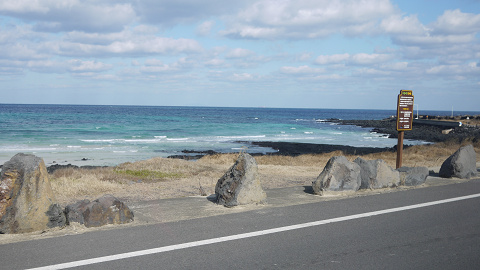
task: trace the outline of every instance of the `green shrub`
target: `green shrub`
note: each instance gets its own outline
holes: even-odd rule
[[[145,179],[161,179],[174,178],[178,178],[182,177],[182,175],[178,173],[167,173],[158,171],[144,170],[123,170],[115,169],[114,172],[120,174]]]

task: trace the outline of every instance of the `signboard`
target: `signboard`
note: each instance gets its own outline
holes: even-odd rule
[[[413,114],[414,101],[414,97],[411,90],[401,90],[398,96],[397,115],[397,131],[404,131],[412,129]]]

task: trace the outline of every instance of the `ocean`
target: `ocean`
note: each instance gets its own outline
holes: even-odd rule
[[[47,165],[64,164],[108,166],[152,158],[183,154],[182,150],[206,151],[211,150],[223,153],[245,151],[251,153],[267,153],[276,151],[270,148],[256,147],[245,142],[251,141],[281,141],[373,147],[390,147],[396,145],[397,140],[372,132],[367,128],[339,125],[324,120],[333,118],[342,119],[383,119],[396,114],[395,110],[304,109],[203,107],[131,106],[57,105],[36,105],[0,104],[0,165],[17,153],[29,153],[42,157]],[[450,112],[421,111],[422,114],[441,115],[449,115]],[[405,144],[420,144],[425,142],[417,141],[406,141]],[[470,112],[456,112],[456,114],[466,114]]]

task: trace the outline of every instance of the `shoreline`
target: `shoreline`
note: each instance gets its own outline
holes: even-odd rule
[[[427,124],[413,123],[413,127],[412,130],[404,132],[404,138],[407,139],[424,141],[430,143],[445,142],[451,140],[461,141],[467,138],[472,138],[480,140],[480,127],[464,125],[453,128],[449,127],[436,126]],[[331,119],[330,122],[342,125],[353,125],[367,128],[371,128],[371,132],[375,132],[385,134],[387,134],[389,138],[398,138],[398,132],[396,129],[396,118],[386,118],[388,119],[376,120],[347,120]],[[450,130],[445,135],[444,130]],[[436,120],[428,120],[433,122]]]
[[[385,152],[396,152],[396,145],[392,147],[357,147],[345,145],[287,142],[261,141],[236,141],[238,143],[269,148],[277,151],[276,152],[250,153],[254,156],[266,156],[270,155],[277,156],[289,156],[293,157],[306,154],[323,154],[337,151],[341,151],[346,154],[357,155],[362,155]],[[465,126],[454,128],[453,131],[447,134],[442,134],[442,127],[415,124],[414,128],[410,131],[405,131],[405,139],[420,140],[430,143],[435,143],[453,140],[460,142],[467,138],[473,138],[474,141],[480,141],[480,128],[477,127]],[[350,120],[330,119],[327,121],[343,125],[353,125],[371,129],[371,132],[375,132],[384,134],[390,138],[397,138],[398,132],[395,127],[396,119],[369,120]],[[203,151],[198,151],[194,149],[180,151],[184,154],[175,155],[171,155],[167,157],[173,159],[196,160],[209,155],[237,153],[236,152],[222,153],[211,150]],[[64,164],[53,164],[46,167],[51,172],[61,168],[77,168],[92,169],[106,167],[115,167],[121,164],[108,166],[96,165],[82,165],[77,162],[71,162],[65,161]],[[410,145],[404,145],[404,149],[410,147]],[[85,158],[81,162],[90,160]],[[0,165],[1,170],[2,164]]]
[[[236,142],[274,149],[277,152],[269,153],[253,153],[252,156],[274,155],[285,156],[291,156],[293,157],[306,154],[321,154],[330,153],[336,151],[341,151],[346,154],[359,155],[364,155],[385,152],[395,152],[397,147],[396,145],[392,147],[357,147],[345,145],[285,142],[261,141],[238,141]],[[454,140],[460,142],[470,137],[475,141],[480,141],[480,128],[469,126],[462,126],[451,129],[450,133],[444,134],[445,128],[438,126],[434,126],[422,124],[415,124],[413,129],[405,132],[405,139],[418,140],[431,144]],[[398,132],[396,129],[396,118],[388,118],[380,120],[351,120],[329,119],[328,122],[336,123],[342,125],[352,125],[372,129],[369,131],[384,134],[390,138],[398,138]],[[206,155],[217,154],[222,154],[211,150],[207,151],[184,150],[185,155],[175,155],[167,157],[190,160],[196,160]],[[412,146],[404,144],[404,149]]]
[[[341,151],[345,154],[358,155],[362,155],[385,152],[395,152],[397,147],[387,147],[383,148],[371,147],[358,147],[343,145],[322,144],[306,143],[284,142],[261,141],[259,142],[241,141],[241,143],[271,148],[277,151],[275,152],[259,153],[249,153],[253,156],[285,156],[294,157],[307,154],[323,154],[337,151]],[[205,156],[221,154],[233,154],[238,152],[221,153],[211,150],[203,151],[187,150],[183,150],[184,155],[173,155],[166,157],[169,159],[178,159],[191,161],[195,161]],[[77,165],[69,163],[70,164],[55,164],[47,166],[47,172],[52,173],[58,169],[70,168],[91,169],[110,167],[114,167],[121,164],[111,166]],[[405,145],[404,148],[409,147],[409,145]]]
[[[329,153],[337,151],[341,151],[347,154],[353,154],[364,155],[373,153],[386,152],[394,152],[396,147],[386,147],[382,148],[372,147],[357,147],[345,145],[322,144],[306,143],[283,142],[259,141],[261,142],[247,142],[255,146],[268,147],[278,151],[278,152],[262,154],[266,155],[297,156],[307,154],[322,154]]]

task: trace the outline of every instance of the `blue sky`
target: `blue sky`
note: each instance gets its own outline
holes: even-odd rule
[[[115,0],[80,1],[76,0],[1,0],[0,5],[0,103],[143,105],[321,108],[394,109],[400,89],[412,89],[419,109],[480,111],[480,0],[440,1],[427,0],[405,1],[372,0],[368,1],[338,0],[248,0],[243,1],[195,0],[139,0],[135,1]]]

